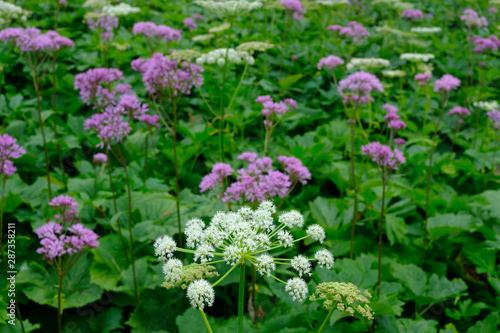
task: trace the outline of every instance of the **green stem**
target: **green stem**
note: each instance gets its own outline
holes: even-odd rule
[[[238,333],[243,333],[244,331],[243,318],[244,320],[244,304],[245,282],[245,261],[243,260],[240,266],[239,285],[238,309]]]
[[[381,215],[378,233],[378,245],[379,249],[378,258],[378,274],[377,295],[381,294],[380,293],[381,277],[381,272],[382,250],[382,242],[383,228],[384,214],[385,200],[386,184],[387,180],[386,178],[385,171],[382,167],[383,186],[382,197],[382,202]]]
[[[172,108],[173,113],[173,117],[174,117],[172,126],[173,128],[173,147],[174,159],[175,181],[176,205],[177,220],[178,228],[178,233],[179,247],[183,247],[182,231],[181,227],[180,204],[179,191],[180,193],[179,180],[178,158],[177,153],[177,110],[174,104]]]
[[[58,158],[59,163],[61,170],[64,187],[65,190],[67,190],[67,183],[65,171],[58,141],[57,122],[57,99],[56,92],[57,86],[56,69],[55,65],[56,61],[56,55],[54,50],[53,54],[52,67],[52,72],[53,94],[52,98],[53,108],[53,121],[54,137],[56,142],[55,146]],[[57,17],[56,19],[56,27],[57,25]]]
[[[145,187],[146,185],[147,178],[148,172],[147,174],[148,164],[148,138],[149,134],[146,134],[145,143],[145,166],[144,175],[144,179],[143,183]]]
[[[322,332],[324,328],[325,328],[327,323],[328,323],[330,318],[332,314],[335,309],[335,308],[332,304],[331,308],[322,324],[317,333],[318,333]]]
[[[241,86],[243,80],[246,74],[247,70],[249,66],[248,63],[246,63],[244,69],[244,70],[237,86],[235,90],[228,106],[227,109],[230,111],[232,105],[234,101]]]
[[[128,168],[126,164],[125,156],[123,155],[123,163],[126,179],[128,199],[128,203],[129,205],[128,210],[129,216],[128,223],[131,258],[132,269],[134,286],[134,293],[136,305],[139,305],[139,297],[138,292],[136,275],[135,268],[134,242],[133,242],[132,219],[132,206],[131,189]]]
[[[354,248],[355,226],[357,218],[358,203],[357,194],[357,189],[355,175],[355,124],[353,120],[350,125],[351,125],[351,149],[350,174],[352,187],[354,194],[354,202],[352,222],[351,230],[350,253],[350,257],[352,260],[353,256]]]
[[[221,86],[220,91],[221,97],[220,95],[219,122],[219,138],[220,158],[221,162],[224,162],[224,136],[223,132],[224,128],[224,91],[227,71],[228,63],[228,57],[229,49],[231,44],[231,40],[232,22],[230,22],[231,26],[228,30],[226,51],[225,62],[223,68],[223,73]]]
[[[58,311],[57,309],[58,317],[58,332],[60,333],[64,332],[62,330],[62,312],[63,310],[61,300],[61,294],[63,281],[63,277],[62,273],[58,273],[58,296],[57,294],[58,300]]]
[[[208,332],[210,333],[214,333],[213,332],[208,321],[206,316],[203,310],[200,310],[200,312],[204,321],[206,327]]]
[[[238,263],[237,263],[231,267],[222,277],[213,284],[212,283],[212,287],[214,287],[216,286],[228,276],[238,265]]]

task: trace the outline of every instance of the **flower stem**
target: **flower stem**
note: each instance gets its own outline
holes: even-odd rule
[[[145,166],[144,175],[144,179],[143,183],[145,187],[146,185],[147,178],[148,172],[147,174],[148,164],[148,141],[149,143],[148,138],[149,134],[146,134],[145,143]]]
[[[382,200],[381,216],[380,221],[378,233],[378,245],[379,249],[378,258],[378,274],[377,295],[381,294],[380,293],[381,275],[381,271],[382,249],[382,243],[383,227],[384,215],[385,199],[386,185],[387,181],[386,176],[384,172],[384,170],[382,170],[383,183]]]
[[[65,171],[61,151],[60,153],[60,148],[58,140],[57,123],[57,98],[56,91],[57,87],[56,66],[55,67],[56,61],[56,54],[54,50],[53,54],[52,65],[52,82],[53,86],[52,90],[53,94],[52,98],[53,110],[53,121],[54,137],[56,142],[55,146],[61,170],[62,178],[65,190],[67,190],[67,183]],[[57,25],[57,17],[56,19],[56,27]],[[59,9],[59,4],[58,7]]]
[[[334,305],[333,307],[332,305],[331,308],[322,324],[317,333],[318,333],[322,332],[329,320],[332,314],[335,309]]]
[[[243,260],[240,265],[239,286],[238,308],[238,333],[243,333],[244,331],[243,318],[244,320],[244,303],[245,281],[245,261]]]
[[[177,220],[178,228],[178,233],[179,247],[183,247],[182,231],[181,227],[180,204],[179,191],[180,193],[179,180],[178,158],[177,151],[177,110],[174,104],[172,108],[173,114],[173,125],[172,123],[173,131],[173,147],[174,159],[175,179],[175,183],[176,205]],[[182,253],[182,260],[184,257]]]
[[[139,305],[139,297],[138,292],[136,275],[135,268],[135,264],[134,245],[133,241],[132,220],[132,206],[131,191],[130,180],[128,170],[126,163],[125,157],[126,156],[122,155],[123,159],[123,163],[126,179],[128,199],[128,203],[129,205],[128,210],[129,216],[128,223],[131,258],[132,269],[134,286],[134,293],[136,305]]]
[[[222,277],[213,284],[212,283],[212,287],[214,287],[218,285],[223,280],[238,266],[238,263],[237,263],[231,267]]]
[[[200,310],[200,312],[204,321],[206,327],[208,332],[210,333],[214,333],[213,332],[208,321],[206,316],[203,310]]]
[[[224,122],[224,91],[227,71],[228,63],[228,56],[229,50],[231,43],[231,37],[232,27],[228,29],[225,61],[223,69],[222,81],[220,91],[221,97],[220,95],[219,122],[219,138],[220,158],[221,162],[224,162]],[[232,26],[233,22],[230,22]]]
[[[354,201],[353,214],[351,231],[350,254],[350,258],[353,258],[354,247],[355,225],[357,218],[358,203],[357,196],[357,191],[355,175],[355,127],[354,129],[355,124],[353,120],[350,125],[351,125],[351,153],[350,170],[350,174],[352,187],[354,194]]]
[[[58,274],[58,313],[57,311],[58,317],[58,332],[60,333],[64,332],[62,330],[62,314],[63,310],[61,300],[61,294],[63,282],[63,275],[60,271]]]

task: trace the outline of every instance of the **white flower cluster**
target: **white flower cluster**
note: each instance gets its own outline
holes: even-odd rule
[[[397,77],[403,77],[407,75],[408,74],[404,71],[400,70],[382,70],[381,72],[384,76],[392,78]]]
[[[375,30],[379,33],[390,33],[399,36],[404,34],[404,31],[387,26],[379,26],[381,27],[376,27]]]
[[[263,52],[274,47],[274,44],[267,43],[265,42],[260,42],[257,41],[253,42],[246,42],[239,45],[236,49],[238,51],[246,51],[251,52],[256,51]]]
[[[30,14],[30,12],[25,10],[20,7],[8,2],[0,1],[0,25],[8,24],[15,20],[18,20],[23,23],[25,22]]]
[[[400,59],[405,60],[412,62],[427,62],[430,60],[435,58],[434,54],[429,54],[411,53],[404,53],[400,55]]]
[[[213,38],[215,36],[212,34],[203,34],[201,35],[193,36],[191,40],[195,42],[202,42],[207,41]]]
[[[205,8],[209,11],[214,13],[222,17],[235,18],[246,14],[253,10],[257,9],[262,7],[262,2],[258,0],[254,1],[240,0],[228,0],[224,1],[202,0],[197,0],[193,2],[200,6]]]
[[[247,63],[250,65],[254,64],[255,60],[248,52],[244,51],[238,51],[232,48],[228,49],[224,48],[220,48],[201,55],[201,56],[196,59],[196,63],[201,66],[205,64],[212,64],[217,63],[221,68],[226,62],[226,61],[238,64]]]
[[[355,68],[362,68],[360,69],[373,68],[386,67],[390,66],[390,62],[388,60],[379,58],[352,58],[346,66],[347,70],[351,70]]]
[[[327,6],[331,6],[343,4],[349,4],[349,0],[316,0],[315,2],[321,5]]]
[[[208,30],[209,33],[216,33],[224,31],[230,28],[231,26],[231,24],[227,22],[225,22],[219,25],[220,26],[213,27]]]
[[[94,8],[101,8],[105,6],[110,5],[110,0],[86,0],[84,4],[83,3],[83,7]]]
[[[499,103],[496,101],[477,101],[479,102],[474,102],[473,105],[474,107],[487,111],[491,111],[499,108]]]
[[[116,17],[121,16],[125,16],[136,13],[140,12],[142,10],[138,7],[133,7],[128,4],[124,3],[121,3],[115,6],[104,6],[102,10],[102,15],[105,16],[111,16]]]
[[[270,251],[292,246],[297,242],[309,237],[316,241],[323,242],[325,238],[325,231],[320,225],[312,225],[307,228],[305,236],[295,239],[289,229],[302,228],[304,224],[304,217],[297,211],[293,210],[279,215],[277,225],[273,216],[276,212],[276,206],[270,201],[263,201],[255,211],[248,207],[242,207],[236,212],[218,212],[212,218],[210,224],[206,225],[201,219],[195,218],[187,222],[185,231],[186,237],[186,246],[195,250],[177,248],[174,240],[168,236],[159,237],[154,243],[155,253],[164,264],[163,271],[166,280],[164,285],[170,287],[176,284],[190,284],[187,288],[188,296],[192,306],[202,310],[205,305],[211,306],[213,302],[213,288],[202,276],[210,277],[217,276],[215,272],[198,269],[212,264],[211,260],[216,256],[220,259],[215,263],[223,261],[232,266],[231,270],[247,261],[253,264],[261,276],[268,276],[286,284],[286,289],[294,299],[302,302],[307,296],[308,291],[306,283],[302,278],[292,278],[286,283],[274,276],[277,265],[285,265],[296,270],[300,277],[312,274],[312,262],[317,261],[319,267],[329,269],[334,266],[334,258],[332,253],[325,249],[318,250],[313,259],[309,259],[303,255],[299,254],[292,259],[274,257]],[[181,261],[172,257],[175,251],[185,252],[194,254],[194,260],[199,262],[184,267]],[[196,272],[187,275],[193,268]],[[213,285],[219,284],[220,280]]]
[[[411,27],[411,32],[423,34],[429,34],[440,33],[442,32],[442,28],[440,27],[413,27],[412,29]]]
[[[371,5],[384,4],[395,9],[399,9],[403,10],[406,9],[410,9],[414,8],[414,5],[412,3],[400,1],[401,0],[373,0]]]

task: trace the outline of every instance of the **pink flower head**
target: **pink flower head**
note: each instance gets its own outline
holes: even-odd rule
[[[198,26],[192,17],[188,17],[184,19],[183,24],[186,27],[191,31],[195,30]]]
[[[482,38],[481,36],[474,36],[470,38],[474,43],[475,47],[474,48],[474,52],[479,53],[489,49],[491,51],[496,51],[499,49],[500,45],[500,40],[494,34],[486,38]]]
[[[311,174],[308,169],[308,168],[304,166],[300,160],[294,157],[280,156],[279,155],[278,160],[282,165],[285,171],[289,176],[292,183],[299,182],[303,184],[307,184],[307,180],[311,179]]]
[[[272,161],[269,157],[257,158],[257,153],[244,153],[238,157],[250,163],[247,168],[238,170],[237,181],[231,184],[226,190],[222,199],[224,202],[245,200],[251,203],[264,201],[276,196],[285,197],[291,185],[290,176],[278,171],[272,169]]]
[[[159,115],[143,115],[138,118],[139,121],[143,122],[148,126],[153,126],[157,128],[161,127],[160,126],[159,122]]]
[[[88,105],[92,104],[96,107],[101,106],[105,107],[112,104],[115,99],[115,94],[107,88],[111,85],[109,84],[115,81],[124,79],[123,74],[120,70],[113,68],[98,68],[94,69],[90,69],[87,71],[76,75],[74,83],[75,90],[79,90],[82,101]]]
[[[26,150],[21,146],[17,143],[17,139],[12,137],[7,134],[2,134],[4,135],[0,135],[0,173],[7,177],[15,173],[16,169],[11,159],[17,159],[26,154]]]
[[[406,142],[406,140],[401,138],[397,138],[395,139],[394,140],[395,144],[399,146],[401,146],[405,144]]]
[[[343,35],[351,37],[355,43],[360,43],[365,39],[370,36],[369,32],[359,23],[355,21],[348,22],[348,26],[344,27],[339,25],[332,25],[327,27],[327,30],[338,31],[339,35]]]
[[[180,93],[188,95],[191,93],[191,89],[195,86],[200,87],[203,83],[203,77],[200,73],[204,71],[202,67],[192,63],[182,62],[179,68],[179,63],[175,60],[171,60],[160,53],[155,53],[152,57],[146,60],[138,59],[132,61],[131,65],[134,70],[142,73],[142,79],[146,87],[150,94],[155,94],[164,92],[168,88],[172,89],[175,96]]]
[[[405,9],[402,14],[402,17],[408,19],[412,20],[416,20],[423,19],[424,17],[424,15],[422,11],[418,9]]]
[[[388,128],[392,129],[396,131],[406,128],[407,126],[402,120],[398,119],[399,120],[391,120],[388,125]]]
[[[415,75],[414,80],[417,81],[419,86],[424,86],[428,83],[432,76],[432,74],[430,73],[421,73]]]
[[[302,20],[304,17],[305,10],[303,8],[302,4],[300,0],[280,0],[280,4],[285,7],[285,9],[290,11],[293,12],[293,19],[298,20]]]
[[[386,169],[386,168],[390,169],[397,170],[400,164],[404,164],[406,161],[404,156],[402,152],[396,148],[392,152],[392,150],[389,146],[383,145],[378,142],[372,142],[368,144],[361,147],[362,154],[371,158],[373,162],[376,162],[381,168]]]
[[[40,239],[40,243],[41,247],[37,249],[37,253],[43,254],[43,258],[49,262],[52,262],[55,258],[60,257],[66,254],[71,255],[79,252],[87,248],[96,248],[100,243],[96,240],[100,237],[91,230],[86,228],[80,223],[75,224],[67,229],[66,232],[63,232],[63,226],[51,221],[46,224],[38,228],[35,232]]]
[[[203,16],[199,14],[193,14],[193,18],[196,20],[202,20],[203,18]]]
[[[445,74],[439,79],[435,81],[434,88],[434,92],[447,91],[455,90],[456,89],[460,86],[461,82],[460,80],[453,76],[449,74]]]
[[[491,7],[487,10],[491,13],[495,13],[494,14],[498,13],[498,9],[495,7]]]
[[[88,26],[90,30],[99,30],[101,38],[105,41],[107,41],[111,39],[113,35],[113,29],[118,27],[119,19],[114,16],[100,16],[97,20],[89,19],[87,21]]]
[[[332,55],[330,55],[326,57],[321,59],[317,65],[318,70],[320,70],[324,67],[328,67],[328,68],[332,69],[340,65],[344,65],[344,61],[340,58],[336,56]]]
[[[297,60],[298,59],[298,55],[295,54],[291,56],[291,60]]]
[[[105,144],[109,150],[111,144],[120,142],[127,136],[131,129],[129,122],[123,121],[123,108],[116,106],[108,106],[103,113],[93,115],[84,122],[84,128],[88,130],[94,130],[101,141],[96,147],[104,148]]]
[[[368,103],[368,101],[374,101],[370,94],[372,90],[376,90],[380,92],[384,91],[383,87],[378,78],[374,75],[363,71],[359,71],[350,75],[344,79],[339,82],[338,91],[340,95],[344,98],[344,102],[350,102],[348,101],[364,104]]]
[[[466,109],[468,108],[457,106],[455,106],[450,110],[448,114],[451,116],[457,114],[455,115],[462,116],[467,116],[471,114],[470,110]]]
[[[487,27],[488,25],[487,19],[483,16],[481,17],[480,18],[477,12],[471,9],[468,9],[464,10],[463,14],[460,18],[467,26],[474,27],[479,29],[483,27]]]
[[[146,104],[140,103],[136,94],[132,92],[128,92],[128,93],[121,95],[118,102],[117,107],[122,109],[122,113],[129,115],[129,119],[132,117],[138,119],[146,114],[149,110],[149,106]]]
[[[24,52],[45,51],[56,51],[62,48],[75,46],[72,40],[66,37],[61,36],[55,31],[49,31],[43,35],[39,29],[35,28],[28,28],[24,29],[20,28],[6,28],[0,32],[0,40],[6,42],[11,41]]]
[[[129,93],[132,89],[132,87],[130,84],[124,83],[126,84],[117,84],[115,87],[115,91],[119,94],[121,95]]]
[[[490,121],[493,125],[493,127],[499,130],[500,130],[500,111],[496,109],[493,110],[488,112],[487,113],[488,118],[489,116]]]
[[[199,186],[200,188],[200,192],[204,192],[208,190],[213,189],[216,185],[224,183],[225,179],[231,175],[234,171],[229,164],[223,163],[216,163],[211,170],[210,174],[204,176]]]
[[[262,112],[265,118],[264,123],[266,127],[272,126],[274,116],[279,114],[283,115],[287,113],[292,109],[297,109],[297,105],[295,100],[291,99],[286,99],[283,101],[278,102],[274,102],[270,96],[266,95],[264,96],[259,96],[256,100],[257,103],[262,104],[263,107]]]
[[[56,197],[55,197],[49,202],[49,206],[54,207],[58,212],[58,214],[54,216],[56,220],[62,220],[63,225],[66,222],[71,222],[75,220],[78,213],[79,204],[71,197],[66,195],[61,195]]]
[[[170,27],[163,25],[157,25],[152,22],[139,22],[134,24],[133,31],[134,35],[142,34],[148,37],[153,37],[157,39],[160,39],[166,42],[177,41],[181,40],[181,34],[182,30],[176,30]]]
[[[394,106],[389,104],[387,104],[383,105],[383,107],[386,111],[386,115],[384,118],[385,120],[390,122],[391,121],[400,120],[400,116],[397,114],[399,110],[398,108]]]
[[[107,158],[106,154],[102,153],[98,153],[93,156],[93,164],[97,165],[101,165],[107,163]]]

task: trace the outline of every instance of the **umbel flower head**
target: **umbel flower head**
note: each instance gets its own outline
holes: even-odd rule
[[[314,294],[310,296],[309,301],[323,301],[322,305],[326,309],[336,308],[338,311],[345,312],[352,316],[356,313],[369,320],[373,320],[373,312],[369,305],[372,296],[366,289],[363,295],[361,293],[357,286],[351,283],[337,282],[323,282],[318,285]]]
[[[0,31],[0,40],[7,42],[13,42],[23,52],[50,51],[56,51],[66,47],[73,47],[74,43],[71,39],[61,36],[55,31],[49,31],[43,35],[40,29],[30,27],[25,29],[21,28],[7,28]]]
[[[253,65],[255,61],[254,57],[251,56],[249,52],[245,51],[238,51],[232,48],[220,48],[203,54],[196,59],[196,64],[202,66],[205,64],[216,64],[221,67],[227,62],[238,64],[245,64]]]
[[[235,212],[218,212],[207,226],[201,219],[196,218],[187,222],[185,232],[187,246],[195,250],[189,250],[178,248],[174,240],[168,236],[162,236],[155,241],[155,253],[160,261],[166,262],[163,268],[166,281],[165,286],[182,285],[189,283],[187,290],[187,295],[193,307],[202,309],[213,304],[214,296],[213,289],[224,277],[212,285],[204,279],[215,275],[211,268],[212,261],[216,256],[219,263],[221,258],[227,264],[232,266],[231,270],[248,261],[254,265],[261,276],[269,276],[285,284],[285,290],[289,292],[293,299],[301,302],[306,299],[308,292],[307,284],[302,278],[296,277],[285,282],[275,276],[278,264],[293,268],[301,276],[310,276],[312,269],[312,262],[317,262],[320,267],[331,269],[334,263],[333,255],[325,249],[317,251],[313,259],[309,259],[300,253],[291,259],[277,257],[273,252],[279,252],[285,247],[290,247],[301,240],[310,237],[314,240],[323,241],[325,236],[323,228],[317,224],[309,226],[304,236],[295,240],[288,229],[302,228],[304,224],[304,218],[299,212],[295,211],[286,212],[278,215],[278,225],[273,216],[276,212],[276,206],[270,201],[262,201],[256,210],[244,206]],[[176,251],[194,253],[194,262],[199,260],[200,264],[194,263],[183,267],[181,262],[173,257]],[[207,269],[201,267],[211,267]]]
[[[449,74],[445,74],[439,79],[435,81],[434,88],[434,92],[446,92],[457,89],[459,85],[460,86],[461,82],[459,79]]]
[[[344,98],[344,102],[349,102],[349,101],[354,103],[365,104],[369,101],[374,101],[370,94],[374,90],[381,92],[385,91],[378,78],[374,75],[363,71],[360,71],[350,75],[344,79],[339,82],[338,91],[340,95]]]
[[[402,152],[395,147],[394,152],[389,146],[383,145],[378,142],[372,142],[368,144],[361,147],[362,154],[371,158],[373,162],[375,162],[384,170],[397,170],[400,164],[405,164],[406,160]]]
[[[195,0],[194,3],[223,18],[233,18],[240,17],[248,13],[253,10],[258,9],[263,6],[260,0],[251,1],[245,0],[219,0],[221,1],[213,0]]]
[[[348,25],[344,27],[339,25],[330,25],[326,29],[334,32],[338,31],[339,35],[344,35],[352,38],[355,44],[359,44],[363,42],[367,38],[371,35],[363,26],[363,25],[355,21],[350,21]]]

